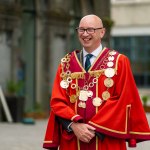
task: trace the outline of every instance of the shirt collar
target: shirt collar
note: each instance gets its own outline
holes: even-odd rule
[[[93,56],[97,57],[101,51],[102,49],[102,44],[100,44],[100,46],[91,53]],[[88,53],[83,47],[83,58],[86,57],[86,56]]]

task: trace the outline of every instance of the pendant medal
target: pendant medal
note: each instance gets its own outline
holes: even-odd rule
[[[92,102],[95,107],[97,107],[101,105],[102,104],[102,100],[98,97],[95,97]]]
[[[69,83],[65,80],[63,80],[60,82],[60,86],[64,89],[68,88],[69,87]]]
[[[77,96],[75,95],[71,95],[70,97],[70,101],[71,103],[75,103],[77,99]]]
[[[108,91],[104,91],[102,94],[103,101],[104,100],[106,100],[110,98],[110,93]]]
[[[115,74],[115,70],[112,68],[107,68],[104,72],[105,76],[109,78],[113,77]]]
[[[87,91],[83,90],[81,90],[79,94],[79,100],[83,101],[87,101],[88,98]]]
[[[111,67],[115,64],[111,61],[107,63],[108,68],[109,67]]]
[[[114,56],[109,56],[108,59],[109,61],[113,61],[114,60]]]
[[[110,87],[112,87],[114,83],[114,81],[110,78],[106,78],[104,81],[104,85],[109,88]]]
[[[117,53],[114,51],[109,52],[110,55],[115,55]]]
[[[78,105],[78,107],[82,108],[86,108],[86,103],[84,102],[79,102]]]

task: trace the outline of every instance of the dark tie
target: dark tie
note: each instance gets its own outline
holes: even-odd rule
[[[85,66],[85,70],[88,71],[91,66],[90,58],[94,55],[91,54],[87,54],[86,57]]]

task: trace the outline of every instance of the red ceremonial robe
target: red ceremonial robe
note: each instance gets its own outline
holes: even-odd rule
[[[58,69],[54,83],[51,100],[51,111],[43,145],[46,149],[59,147],[59,150],[113,150],[111,149],[120,150],[126,150],[126,141],[129,142],[129,146],[135,147],[137,142],[145,141],[146,140],[150,140],[150,130],[143,107],[136,87],[130,67],[129,61],[127,57],[115,51],[111,51],[107,48],[104,48],[87,73],[86,71],[85,71],[77,57],[77,53],[80,51],[75,51],[67,55],[62,59]],[[61,127],[63,126],[56,121],[56,116],[76,122],[83,122],[88,124],[96,128],[96,131],[105,134],[104,140],[102,141],[96,136],[88,143],[83,143],[77,139],[73,132],[69,133]],[[81,94],[85,92],[85,91],[90,94],[92,90],[92,95]]]

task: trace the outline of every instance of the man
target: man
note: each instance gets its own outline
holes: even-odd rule
[[[76,50],[62,58],[55,78],[51,101],[51,111],[44,142],[43,147],[50,150],[59,148],[59,150],[113,150],[111,149],[120,150],[126,150],[126,141],[129,142],[129,146],[135,147],[137,142],[140,142],[146,140],[150,140],[150,129],[141,103],[131,71],[129,62],[127,57],[115,51],[108,48],[102,48],[101,40],[105,33],[105,29],[101,20],[97,15],[88,15],[82,18],[77,29],[79,40],[83,47],[82,51]]]

